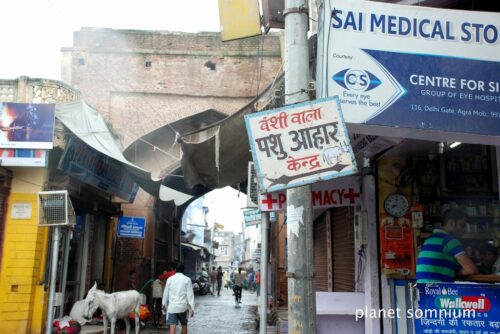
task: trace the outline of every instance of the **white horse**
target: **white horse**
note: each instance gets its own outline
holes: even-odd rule
[[[122,291],[109,294],[97,289],[97,283],[92,287],[89,291],[85,300],[84,317],[89,320],[98,307],[103,311],[104,334],[108,333],[107,332],[108,318],[111,323],[111,334],[115,334],[115,325],[117,319],[124,319],[126,326],[126,333],[130,334],[130,325],[129,314],[134,311],[135,321],[135,333],[138,334],[140,329],[139,318],[139,313],[141,301],[141,295],[135,290]]]

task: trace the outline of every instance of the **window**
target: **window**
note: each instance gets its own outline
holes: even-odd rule
[[[219,248],[219,252],[220,256],[228,256],[228,250],[227,246],[220,246]]]
[[[151,68],[152,65],[152,61],[150,60],[146,60],[145,63],[145,68]]]

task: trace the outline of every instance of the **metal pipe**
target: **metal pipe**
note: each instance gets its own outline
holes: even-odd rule
[[[59,318],[62,318],[64,315],[64,304],[66,287],[67,279],[68,263],[70,247],[70,243],[72,234],[71,230],[67,229],[65,235],[64,259],[64,260],[62,264],[63,266],[62,276],[61,291],[61,296],[62,304],[59,310]]]
[[[288,327],[290,333],[297,333],[312,334],[316,333],[316,305],[314,275],[314,264],[313,231],[311,185],[287,189],[287,223],[288,257]],[[309,51],[307,38],[308,20],[308,6],[306,0],[286,0],[284,13],[285,17],[285,103],[289,105],[309,100],[308,85],[310,79],[309,66]]]
[[[58,258],[60,238],[60,226],[55,226],[53,229],[52,252],[51,259],[51,273],[49,285],[49,299],[47,315],[46,334],[52,334],[52,325],[54,317],[55,292],[57,276],[58,262]]]
[[[268,242],[269,226],[269,222],[268,213],[262,211],[261,218],[261,257],[260,268],[261,272],[260,285],[259,308],[260,319],[259,326],[259,334],[265,334],[267,331],[267,298],[268,294],[267,283],[268,262],[269,246]]]

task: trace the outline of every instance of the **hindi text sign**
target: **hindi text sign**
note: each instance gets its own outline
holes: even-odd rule
[[[288,106],[245,116],[246,125],[261,192],[266,193],[313,183],[319,180],[326,180],[355,173],[357,169],[354,157],[342,116],[338,97],[332,97]]]
[[[118,229],[118,237],[137,238],[144,239],[146,224],[146,219],[143,217],[134,217],[124,216],[119,218]]]

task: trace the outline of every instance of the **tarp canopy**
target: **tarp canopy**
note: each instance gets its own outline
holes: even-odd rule
[[[159,195],[162,179],[152,177],[151,172],[140,167],[126,159],[123,154],[120,146],[101,115],[94,109],[82,101],[60,104],[56,104],[56,118],[60,120],[66,128],[70,130],[77,137],[95,150],[120,162],[142,189],[155,196]],[[192,197],[174,189],[164,189],[163,200],[188,199]],[[183,204],[179,201],[178,205]]]
[[[198,185],[213,189],[233,185],[244,181],[247,177],[248,163],[252,158],[244,119],[245,115],[258,111],[276,102],[276,98],[274,88],[282,86],[283,76],[281,75],[263,92],[240,110],[223,120],[203,129],[182,135],[180,139],[182,147],[182,169],[186,185],[192,188]]]
[[[174,201],[176,205],[180,205],[211,190],[240,183],[246,179],[248,162],[252,159],[243,116],[262,109],[275,101],[274,87],[281,87],[283,79],[282,74],[263,92],[240,110],[228,117],[214,110],[208,110],[171,123],[144,136],[135,142],[122,154],[122,148],[100,114],[83,101],[60,104],[56,104],[56,117],[74,134],[85,143],[99,152],[112,158],[121,163],[143,190],[154,196],[158,196],[163,201]]]

